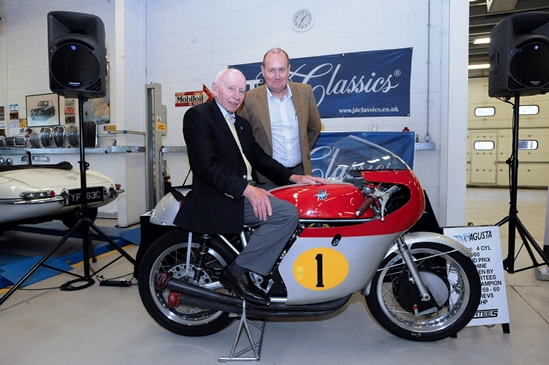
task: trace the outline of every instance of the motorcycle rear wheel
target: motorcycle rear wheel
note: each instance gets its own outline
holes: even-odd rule
[[[186,306],[182,304],[177,306],[169,305],[170,289],[156,289],[154,283],[157,274],[163,271],[173,274],[173,278],[183,279],[187,277],[194,277],[201,237],[197,235],[192,236],[190,253],[189,270],[187,270],[188,232],[177,229],[163,235],[153,242],[146,252],[140,264],[138,282],[139,293],[144,306],[153,319],[167,330],[180,335],[189,336],[203,336],[213,334],[222,330],[232,323],[234,319],[229,317],[229,313],[202,308]],[[228,248],[213,236],[202,269],[198,285],[203,286],[210,286],[212,290],[226,290],[216,283],[223,268],[235,259],[235,254],[228,250]]]
[[[365,298],[372,315],[380,325],[393,334],[404,339],[418,341],[436,341],[455,334],[469,323],[473,317],[479,305],[481,290],[481,285],[478,272],[472,260],[459,252],[452,252],[448,246],[427,242],[414,244],[409,250],[413,257],[422,277],[427,276],[434,278],[433,283],[424,280],[427,287],[431,293],[438,292],[443,288],[448,293],[443,293],[443,303],[439,309],[429,314],[414,313],[403,301],[395,291],[400,285],[397,279],[401,281],[407,270],[400,254],[396,252],[389,255],[381,264],[372,282],[370,293]]]

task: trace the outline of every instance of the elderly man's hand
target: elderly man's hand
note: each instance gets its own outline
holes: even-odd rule
[[[268,216],[272,216],[272,207],[269,198],[270,193],[263,189],[248,184],[244,191],[243,196],[248,199],[253,209],[254,213],[258,218],[262,220],[266,220]]]

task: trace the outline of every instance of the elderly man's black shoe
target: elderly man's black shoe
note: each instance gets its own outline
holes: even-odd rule
[[[222,273],[219,279],[220,283],[225,287],[232,290],[235,294],[248,301],[256,304],[260,304],[264,305],[269,304],[270,301],[267,295],[253,284],[250,277],[248,272],[245,274],[238,276],[233,275],[226,267]]]

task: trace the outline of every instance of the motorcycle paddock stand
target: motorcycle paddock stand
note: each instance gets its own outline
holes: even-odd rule
[[[261,323],[257,323],[248,319],[246,313],[246,301],[242,300],[242,313],[231,351],[229,357],[221,357],[217,360],[220,362],[235,361],[259,361],[260,357],[265,327],[266,323],[264,318]],[[243,330],[246,334],[249,346],[237,352],[237,349]],[[252,333],[248,324],[251,324],[255,329],[259,330],[259,341],[255,343],[253,338]],[[252,350],[254,357],[240,357],[245,354],[246,354]]]

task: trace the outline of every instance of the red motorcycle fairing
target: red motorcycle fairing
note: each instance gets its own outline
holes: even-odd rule
[[[386,215],[383,220],[374,216],[373,210],[369,209],[357,218],[354,213],[366,199],[359,188],[349,183],[330,183],[322,185],[291,185],[275,189],[270,192],[276,197],[291,202],[299,210],[300,218],[308,221],[317,220],[330,224],[330,220],[343,220],[347,223],[340,224],[336,227],[308,227],[301,233],[299,237],[332,237],[337,234],[345,236],[370,236],[400,233],[409,229],[422,216],[425,206],[425,199],[422,187],[412,170],[385,171],[365,171],[361,173],[365,181],[378,183],[393,184],[408,187],[410,194],[409,200],[396,210]]]

